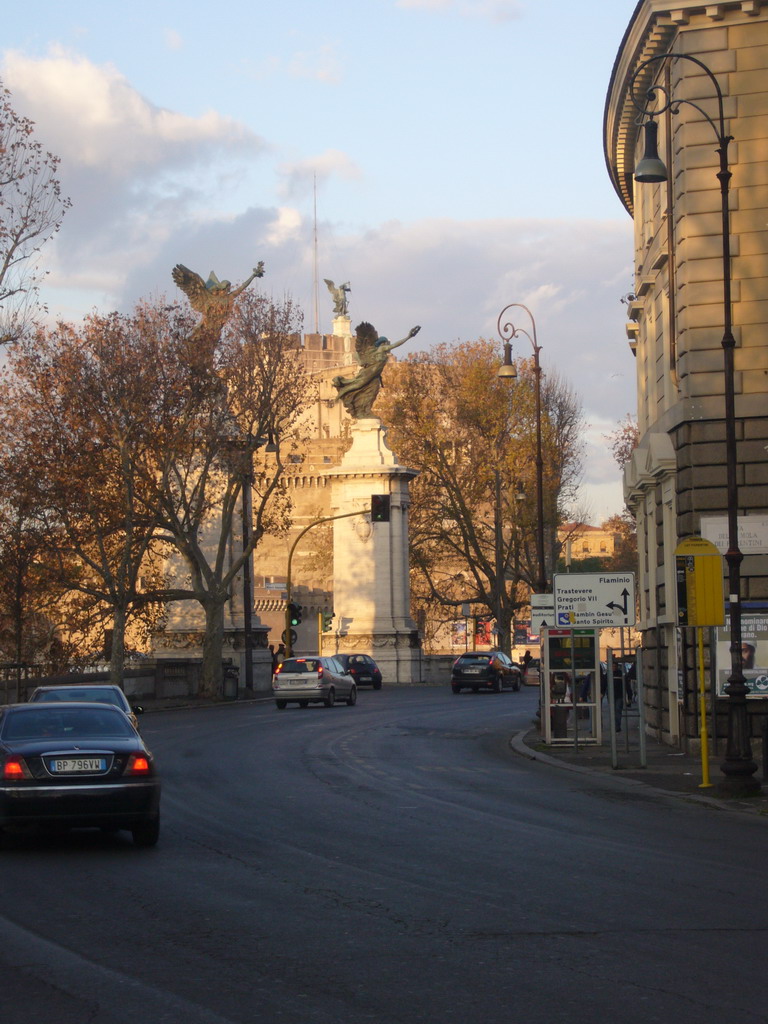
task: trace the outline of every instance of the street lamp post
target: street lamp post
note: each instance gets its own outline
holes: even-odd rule
[[[253,690],[253,649],[252,616],[253,593],[252,586],[252,559],[250,555],[245,558],[243,565],[243,615],[245,666],[245,688],[250,694]],[[251,543],[252,527],[252,498],[253,472],[252,451],[246,451],[242,483],[242,538],[243,552],[247,551]]]
[[[536,584],[538,594],[544,594],[547,589],[547,577],[545,557],[543,497],[543,468],[542,435],[540,346],[537,341],[535,320],[531,312],[525,305],[518,303],[510,303],[502,310],[498,319],[498,333],[504,343],[504,359],[498,373],[499,377],[510,381],[515,379],[517,375],[511,356],[513,338],[523,335],[527,337],[532,346],[534,355],[535,410],[536,428],[536,481],[537,527],[536,531],[538,572]],[[522,328],[517,327],[508,319],[503,319],[512,308],[523,309],[530,319],[532,327],[532,334]]]
[[[738,528],[738,490],[734,366],[735,341],[732,329],[731,269],[729,189],[731,175],[728,162],[728,147],[733,138],[726,133],[722,90],[712,71],[698,58],[685,54],[667,52],[648,59],[637,68],[629,84],[630,97],[640,113],[637,122],[643,126],[645,137],[645,152],[635,171],[635,181],[652,183],[666,181],[669,175],[657,152],[657,124],[655,118],[669,110],[676,115],[683,104],[694,107],[712,127],[718,143],[719,167],[717,177],[720,183],[722,222],[723,329],[724,383],[728,541],[728,550],[725,556],[728,568],[731,671],[726,688],[728,696],[728,725],[726,755],[721,769],[725,777],[720,789],[736,794],[760,790],[759,782],[752,778],[758,767],[752,757],[746,697],[748,691],[743,673],[740,568],[743,556],[739,547]],[[688,99],[674,98],[667,87],[659,84],[641,85],[650,71],[678,60],[689,61],[706,74],[714,86],[718,105],[717,121],[713,119],[696,103]]]

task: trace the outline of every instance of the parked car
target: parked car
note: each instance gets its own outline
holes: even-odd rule
[[[59,702],[80,701],[109,704],[118,708],[128,716],[134,726],[138,729],[138,714],[142,714],[144,710],[140,705],[131,705],[122,689],[118,686],[110,684],[63,684],[59,685],[46,685],[37,687],[28,698],[30,702]]]
[[[354,706],[357,700],[357,686],[352,676],[346,673],[334,657],[326,656],[309,656],[305,657],[292,657],[284,660],[277,668],[273,676],[272,687],[277,708],[283,710],[289,702],[298,703],[300,707],[306,707],[310,703],[324,703],[326,707],[333,707],[337,700],[343,700],[348,706]]]
[[[365,685],[371,685],[375,691],[382,688],[382,674],[375,661],[369,656],[365,654],[338,654],[334,656],[345,672],[351,675],[358,686]]]
[[[0,706],[0,830],[11,826],[38,825],[69,828],[98,827],[108,831],[128,829],[137,846],[154,846],[159,838],[160,785],[152,755],[125,714],[111,705],[69,701],[57,704],[28,703]]]
[[[467,652],[459,656],[453,664],[451,674],[451,686],[453,694],[458,694],[463,689],[471,689],[474,693],[483,688],[500,693],[504,687],[510,687],[514,690],[520,690],[522,678],[521,669],[512,662],[510,658],[500,650],[483,652]]]
[[[527,670],[523,675],[523,681],[524,685],[533,686],[539,686],[540,680],[540,658],[534,658],[529,661]]]

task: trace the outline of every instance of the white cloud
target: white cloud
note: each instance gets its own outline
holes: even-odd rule
[[[312,194],[314,180],[321,184],[334,176],[349,181],[362,179],[361,168],[344,152],[331,148],[323,153],[298,161],[285,163],[280,166],[279,173],[281,179],[280,192],[282,196],[293,198]]]
[[[90,274],[93,291],[117,295],[127,274],[149,260],[183,224],[194,224],[224,215],[228,197],[236,191],[246,163],[267,150],[266,142],[237,122],[210,111],[196,118],[154,106],[141,96],[118,71],[57,49],[41,60],[14,53],[6,53],[2,78],[11,90],[15,108],[36,121],[36,137],[61,158],[59,173],[64,193],[72,198],[72,207],[65,218],[63,231],[45,251],[53,285],[64,290],[77,289]]]
[[[39,124],[47,145],[67,162],[96,168],[116,178],[127,178],[138,173],[144,174],[194,159],[208,160],[216,149],[257,152],[264,149],[264,141],[235,121],[210,110],[199,117],[191,117],[154,106],[141,96],[114,67],[95,65],[86,59],[55,48],[46,59],[33,59],[16,52],[5,54],[3,76],[14,97],[14,103]]]
[[[297,209],[289,207],[279,207],[266,236],[266,241],[272,246],[279,246],[291,240],[299,239],[303,221],[301,214]]]

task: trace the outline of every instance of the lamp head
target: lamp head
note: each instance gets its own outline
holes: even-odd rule
[[[504,342],[504,358],[502,364],[497,372],[497,377],[511,381],[517,379],[517,370],[512,360],[511,347],[511,342]]]
[[[658,153],[658,123],[652,118],[645,122],[643,126],[645,134],[645,153],[636,167],[634,175],[635,180],[642,183],[656,183],[666,181],[668,177],[667,170]]]

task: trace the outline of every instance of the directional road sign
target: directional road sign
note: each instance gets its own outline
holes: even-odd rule
[[[609,628],[635,625],[635,578],[633,573],[605,573],[585,574],[555,574],[554,579],[554,596],[555,626],[561,628],[576,627]]]
[[[555,624],[554,609],[554,596],[551,594],[532,594],[530,595],[531,611],[531,634],[538,635],[541,631],[542,627],[552,628]]]

